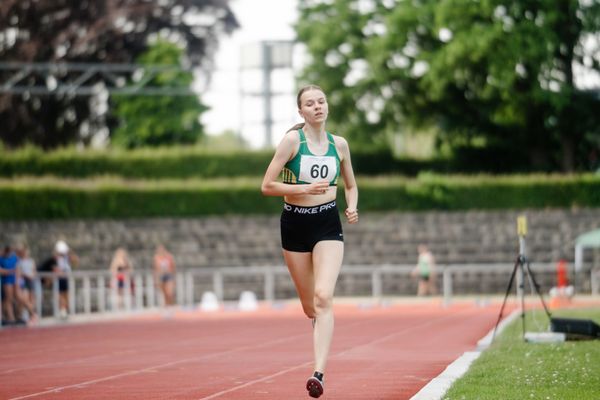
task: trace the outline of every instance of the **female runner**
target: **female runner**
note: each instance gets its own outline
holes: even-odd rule
[[[281,235],[284,258],[300,299],[304,312],[313,323],[314,373],[307,381],[306,388],[311,397],[318,399],[324,392],[324,374],[334,328],[333,297],[336,282],[342,264],[344,249],[342,226],[336,204],[337,180],[340,174],[344,182],[346,204],[345,215],[349,224],[358,222],[358,191],[351,163],[349,146],[344,138],[329,133],[325,129],[328,112],[327,99],[322,89],[312,84],[300,89],[297,98],[298,112],[305,122],[292,127],[283,137],[265,174],[261,189],[265,196],[284,196],[284,205],[281,217]],[[277,180],[281,172],[283,176],[283,183]]]

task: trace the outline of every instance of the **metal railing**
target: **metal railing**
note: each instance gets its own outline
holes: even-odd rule
[[[196,307],[205,292],[212,292],[220,302],[235,301],[244,290],[256,292],[257,298],[272,302],[296,297],[296,293],[286,268],[281,266],[247,267],[196,268],[179,271],[175,276],[176,305],[187,307]],[[68,281],[67,302],[69,315],[117,312],[129,312],[160,307],[165,303],[156,286],[152,272],[138,270],[126,278],[121,288],[108,271],[91,271],[74,271],[64,278]],[[336,289],[336,296],[355,296],[379,298],[416,294],[416,280],[411,277],[412,265],[394,265],[366,266],[343,266]],[[439,266],[437,286],[445,302],[449,303],[455,295],[468,293],[489,295],[494,294],[504,294],[514,265],[508,264],[461,265]],[[35,280],[36,309],[41,317],[60,317],[59,296],[59,276],[52,273],[39,273]],[[531,269],[536,278],[542,277],[544,282],[554,282],[556,269],[554,264],[532,264]],[[585,274],[589,277],[589,289],[592,295],[600,295],[600,271],[594,270]],[[520,286],[517,280],[512,288],[517,291]],[[547,285],[541,285],[543,292],[551,288]]]
[[[199,94],[190,88],[166,83],[158,87],[151,82],[161,73],[194,73],[193,68],[174,65],[113,64],[109,63],[58,63],[0,62],[0,93],[42,95],[59,95],[88,96],[97,94],[103,90],[110,94],[156,96],[193,96]]]

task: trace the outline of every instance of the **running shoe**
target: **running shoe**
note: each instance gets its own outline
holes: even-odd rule
[[[306,384],[306,388],[310,397],[317,398],[318,398],[323,394],[324,390],[324,385],[323,381],[314,376],[309,378]]]

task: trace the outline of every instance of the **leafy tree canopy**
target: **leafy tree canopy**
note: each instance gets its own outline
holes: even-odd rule
[[[483,157],[482,162],[497,163],[500,155],[535,169],[565,169],[584,168],[587,157],[599,146],[600,122],[597,111],[600,106],[599,96],[576,86],[574,67],[580,66],[589,71],[600,71],[600,4],[596,1],[562,0],[485,0],[477,1],[455,0],[345,0],[313,1],[305,0],[300,3],[301,18],[297,26],[299,40],[305,43],[312,59],[300,79],[320,84],[328,94],[332,110],[330,116],[332,124],[359,141],[383,140],[386,134],[434,125],[440,133],[439,140],[457,149],[470,148],[492,157]]]
[[[200,139],[204,132],[199,120],[200,114],[207,109],[197,97],[189,96],[114,96],[115,114],[120,123],[112,138],[114,143],[129,148],[149,146],[195,143]],[[184,51],[172,42],[158,41],[145,53],[138,58],[138,64],[163,65],[179,65]],[[156,87],[167,85],[171,87],[189,87],[193,80],[193,74],[189,72],[162,72],[156,76],[151,84]]]
[[[229,0],[168,0],[158,1],[136,0],[1,0],[0,5],[0,60],[5,61],[36,62],[59,62],[130,63],[148,48],[148,39],[159,34],[183,44],[188,58],[193,65],[203,65],[206,72],[210,69],[210,58],[216,46],[219,35],[237,28],[237,22],[228,5]],[[68,96],[0,95],[0,137],[7,146],[16,146],[29,142],[46,147],[54,147],[86,138],[85,131],[95,124],[100,126],[112,124],[93,112],[95,99]],[[44,83],[48,77],[41,76],[32,78]]]

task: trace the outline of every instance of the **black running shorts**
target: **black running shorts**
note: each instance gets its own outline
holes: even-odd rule
[[[312,252],[313,248],[319,241],[330,240],[343,241],[343,235],[341,223],[338,210],[335,201],[311,207],[298,206],[291,204],[285,203],[280,220],[282,245],[283,249],[296,252]]]

